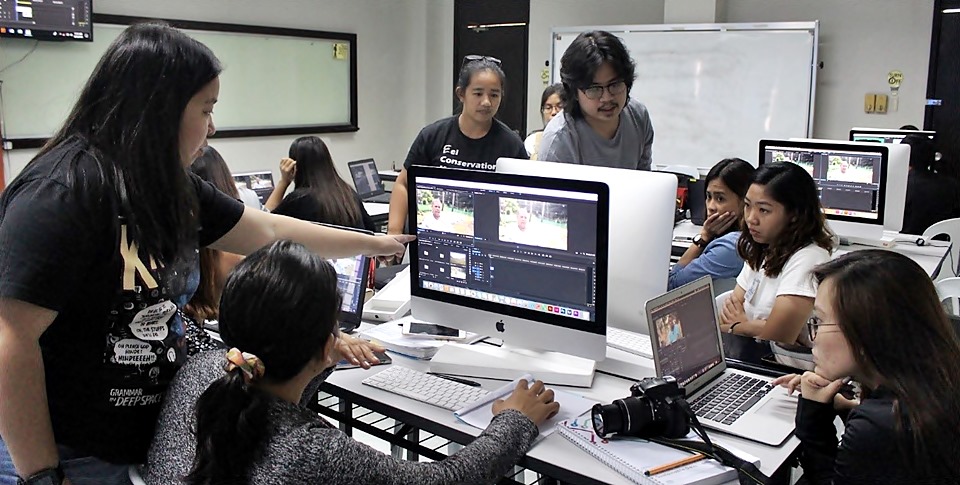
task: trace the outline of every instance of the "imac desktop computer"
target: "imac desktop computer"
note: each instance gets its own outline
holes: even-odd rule
[[[893,144],[899,144],[907,135],[915,135],[928,137],[931,141],[935,139],[935,131],[901,130],[859,127],[853,127],[849,133],[849,141],[859,142]]]
[[[795,163],[808,171],[816,183],[822,208],[832,231],[840,237],[842,242],[885,247],[893,245],[893,238],[884,234],[884,230],[898,231],[902,224],[909,150],[907,146],[806,139],[802,140],[761,140],[759,146],[759,164],[784,161]]]
[[[610,196],[609,225],[612,229],[609,240],[608,298],[607,317],[610,326],[642,334],[649,332],[645,317],[645,302],[666,292],[676,209],[677,178],[674,174],[572,164],[501,158],[497,161],[497,172],[599,182],[608,184]]]
[[[415,319],[465,330],[503,340],[504,348],[486,344],[464,345],[453,343],[443,346],[431,360],[431,372],[511,380],[527,372],[550,383],[590,387],[597,362],[606,357],[607,257],[609,194],[605,184],[474,171],[413,166],[408,172],[409,227],[414,228],[418,239],[410,244],[411,312]]]

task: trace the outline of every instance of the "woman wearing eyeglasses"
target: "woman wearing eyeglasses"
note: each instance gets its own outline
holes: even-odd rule
[[[580,34],[562,55],[560,72],[564,93],[564,115],[555,117],[545,129],[538,156],[541,160],[631,169],[650,170],[654,132],[646,106],[628,96],[635,78],[635,65],[623,43],[614,35],[604,31],[594,31]]]
[[[388,230],[389,234],[402,234],[407,216],[407,171],[411,165],[424,165],[463,169],[495,171],[497,158],[503,157],[527,159],[528,155],[521,138],[503,123],[495,119],[505,90],[505,74],[501,68],[499,59],[484,56],[468,55],[463,60],[455,91],[462,105],[461,113],[438,121],[422,129],[414,141],[409,151],[402,170],[395,181],[391,198]]]
[[[540,110],[542,117],[544,127],[546,127],[555,116],[563,110],[562,93],[562,85],[559,83],[547,86],[544,90],[541,97]],[[541,141],[543,136],[543,130],[536,130],[525,139],[524,144],[531,160],[537,160]]]
[[[780,377],[772,382],[801,392],[796,419],[796,434],[802,443],[801,462],[807,484],[870,484],[885,483],[960,484],[960,392],[960,342],[950,324],[930,279],[921,267],[903,255],[883,250],[855,251],[819,266],[812,271],[819,286],[816,296],[814,316],[807,325],[813,343],[814,371]],[[859,404],[837,395],[843,385],[850,378],[860,383],[862,391]],[[834,421],[844,408],[851,408],[839,443]]]

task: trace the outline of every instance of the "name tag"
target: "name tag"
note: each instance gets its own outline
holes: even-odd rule
[[[753,299],[757,291],[761,281],[762,275],[758,273],[753,279],[745,293],[745,301],[753,302]]]

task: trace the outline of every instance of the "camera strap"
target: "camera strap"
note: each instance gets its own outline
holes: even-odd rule
[[[741,485],[766,485],[770,483],[770,478],[760,472],[756,465],[740,458],[725,448],[713,444],[694,413],[685,399],[674,400],[687,415],[692,429],[704,441],[688,440],[679,440],[659,438],[651,438],[652,441],[681,450],[700,453],[718,461],[724,465],[736,469],[738,473],[738,478]]]

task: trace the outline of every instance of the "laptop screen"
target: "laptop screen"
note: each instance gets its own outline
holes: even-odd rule
[[[329,260],[338,274],[338,288],[341,292],[343,297],[341,309],[341,313],[352,314],[360,314],[359,310],[362,305],[362,300],[365,290],[363,283],[368,269],[367,258],[360,254],[359,256]]]
[[[712,294],[709,279],[705,278],[690,284],[696,286],[692,291],[689,285],[671,291],[678,296],[650,309],[652,343],[657,347],[657,356],[662,376],[670,375],[676,378],[679,384],[685,386],[722,362],[721,345],[717,328],[714,298]]]
[[[368,159],[351,162],[348,165],[356,190],[361,197],[371,194],[383,192],[384,188],[375,163],[373,159]]]

